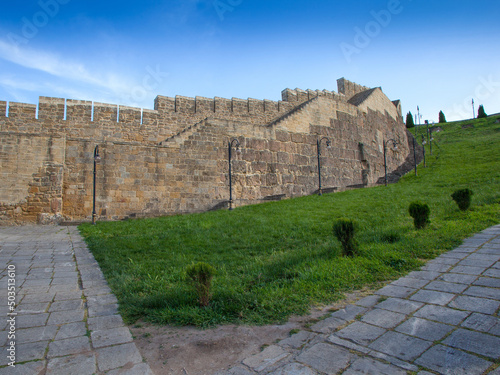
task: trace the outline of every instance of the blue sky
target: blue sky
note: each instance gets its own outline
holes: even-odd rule
[[[381,86],[390,99],[402,99],[404,115],[419,106],[423,120],[437,121],[439,111],[443,110],[448,120],[472,117],[471,100],[484,105],[487,114],[500,112],[500,4],[497,0],[451,1],[397,0],[377,1],[236,0],[110,1],[78,0],[41,0],[5,3],[0,18],[0,100],[38,103],[38,96],[49,96],[152,108],[156,95],[213,96],[280,100],[282,89],[289,88],[337,90],[336,80],[342,77],[369,87]]]

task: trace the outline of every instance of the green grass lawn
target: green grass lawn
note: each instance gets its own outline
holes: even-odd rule
[[[474,121],[445,124],[442,131],[434,133],[433,154],[427,156],[427,168],[419,167],[417,178],[412,171],[397,184],[316,196],[311,196],[238,208],[234,210],[118,222],[99,222],[94,226],[86,224],[80,226],[80,230],[119,301],[121,314],[129,324],[140,318],[154,323],[205,326],[227,323],[261,324],[286,321],[291,314],[304,314],[313,305],[330,303],[341,298],[344,292],[401,276],[419,267],[439,254],[460,244],[464,238],[500,222],[500,124],[495,123],[496,117]],[[207,308],[198,307],[196,291],[186,280],[185,267],[200,261],[210,263],[218,270],[213,282],[213,298]],[[333,221],[341,217],[355,219],[359,224],[360,255],[352,258],[341,257],[341,245],[332,234]],[[415,230],[407,208],[414,199],[427,203],[431,209],[431,224],[423,230]],[[462,213],[450,196],[454,190],[467,187],[474,191],[472,208]]]

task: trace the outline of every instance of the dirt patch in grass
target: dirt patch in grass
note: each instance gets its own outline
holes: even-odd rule
[[[332,311],[343,308],[374,291],[366,289],[348,294],[343,300],[331,305],[313,308],[307,316],[293,316],[287,323],[280,325],[252,326],[232,325],[224,325],[209,329],[200,329],[193,327],[158,326],[143,322],[139,322],[129,327],[135,339],[135,342],[143,357],[156,375],[212,375],[218,371],[228,369],[238,364],[246,358],[259,353],[262,349],[290,336],[290,330],[307,330],[309,325]]]

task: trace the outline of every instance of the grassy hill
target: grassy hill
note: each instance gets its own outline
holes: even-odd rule
[[[119,301],[121,315],[129,322],[142,318],[156,323],[205,326],[233,322],[260,324],[285,321],[291,314],[307,312],[311,305],[331,302],[341,298],[343,292],[401,276],[423,265],[426,261],[460,244],[463,239],[500,221],[500,124],[496,123],[498,117],[441,125],[442,132],[434,132],[433,155],[427,150],[427,169],[419,165],[417,178],[412,171],[397,184],[316,196],[311,196],[238,208],[234,210],[120,222],[100,222],[93,226],[85,224],[79,227]],[[186,280],[185,267],[200,261],[210,263],[218,270],[213,283],[213,297],[208,308],[199,307],[194,289]],[[342,257],[340,244],[332,235],[332,222],[341,217],[355,219],[359,224],[360,255],[352,258]],[[416,230],[408,213],[409,203],[416,200],[429,204],[431,211],[431,223],[426,229]],[[460,211],[450,196],[454,190],[467,187],[474,191],[472,207],[466,212]]]

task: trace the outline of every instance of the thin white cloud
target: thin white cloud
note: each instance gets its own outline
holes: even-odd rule
[[[116,95],[122,92],[129,90],[132,85],[126,82],[126,80],[113,74],[99,74],[88,71],[84,64],[77,62],[67,61],[57,55],[43,51],[15,46],[0,40],[0,58],[20,66],[31,69],[47,73],[55,77],[80,83],[81,84],[90,85],[110,92]],[[29,87],[22,88],[29,90]]]

